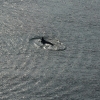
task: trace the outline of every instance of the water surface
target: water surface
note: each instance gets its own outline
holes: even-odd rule
[[[25,0],[4,0],[0,2],[0,100],[100,100],[100,41],[100,9],[99,4],[100,6],[100,1],[98,0],[57,0]],[[66,47],[66,51],[55,51],[40,49],[38,49],[33,46],[33,42],[29,43],[29,39],[35,36],[44,36],[55,37],[59,39]]]

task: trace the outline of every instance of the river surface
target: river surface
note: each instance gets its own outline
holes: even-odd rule
[[[100,0],[0,0],[0,100],[100,100]],[[28,40],[36,36],[40,36],[55,37],[58,39],[66,46],[66,50],[60,51],[46,50],[42,48],[38,48],[34,47],[34,43]]]

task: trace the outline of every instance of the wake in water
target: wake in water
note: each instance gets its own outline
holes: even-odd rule
[[[67,48],[62,44],[64,43],[61,43],[58,39],[54,38],[55,39],[47,38],[47,39],[44,37],[33,37],[35,38],[31,38],[29,41],[31,42],[33,39],[34,43],[34,46],[38,48],[48,49],[53,50],[65,50]]]

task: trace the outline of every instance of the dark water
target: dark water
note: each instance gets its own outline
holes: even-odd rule
[[[0,100],[100,100],[100,0],[2,0],[0,3]],[[68,48],[64,51],[55,51],[40,49],[38,49],[33,46],[33,42],[29,43],[29,39],[35,36],[43,36],[56,37]]]

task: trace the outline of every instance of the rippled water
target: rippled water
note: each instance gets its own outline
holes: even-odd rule
[[[2,0],[0,3],[0,100],[100,100],[100,5],[100,1],[98,0],[39,0]],[[38,49],[33,46],[33,42],[29,43],[29,39],[35,36],[43,36],[56,37],[66,46],[66,50],[62,51],[55,51],[40,49]]]

